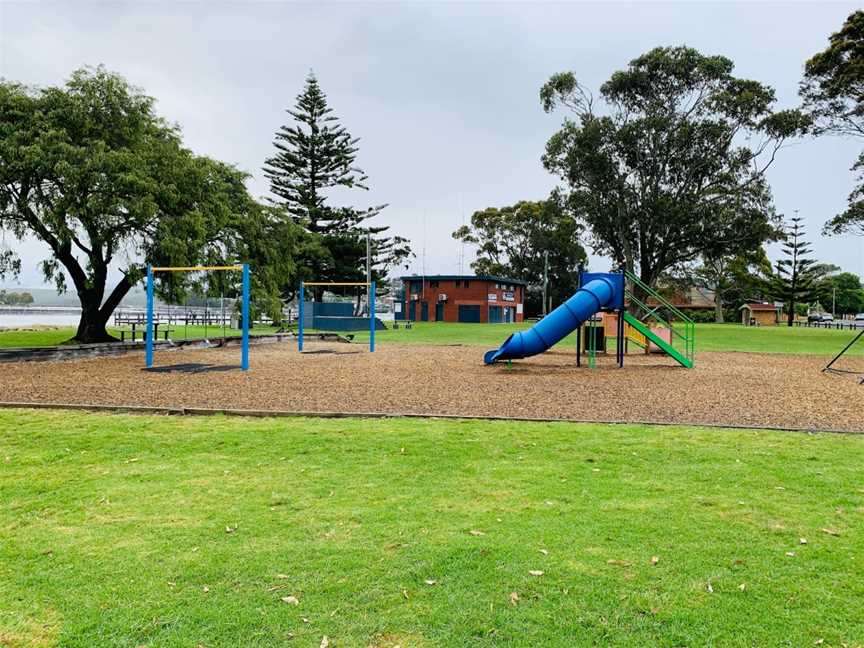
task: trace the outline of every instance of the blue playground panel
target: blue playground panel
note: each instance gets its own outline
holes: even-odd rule
[[[307,329],[334,331],[351,331],[370,330],[369,317],[354,317],[354,304],[346,302],[313,302],[305,301],[303,309],[303,326]],[[386,330],[386,326],[380,319],[375,318],[375,330]]]
[[[369,330],[370,326],[368,317],[324,317],[315,317],[315,322],[314,329],[324,331],[352,331]],[[386,326],[379,318],[375,318],[375,330],[387,330]]]

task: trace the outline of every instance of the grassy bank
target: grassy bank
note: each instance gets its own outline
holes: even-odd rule
[[[6,410],[0,418],[0,645],[125,646],[227,646],[320,645],[325,634],[331,647],[662,645],[856,645],[864,634],[862,564],[864,557],[864,437],[652,427],[445,421],[177,418]]]

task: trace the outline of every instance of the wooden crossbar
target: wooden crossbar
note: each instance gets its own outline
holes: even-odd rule
[[[366,286],[371,285],[367,282],[303,282],[303,286]]]
[[[173,272],[196,271],[239,271],[243,269],[243,265],[230,265],[228,266],[196,266],[174,267],[155,267],[151,268],[153,272]]]

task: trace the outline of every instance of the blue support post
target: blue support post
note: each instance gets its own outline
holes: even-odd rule
[[[301,280],[299,294],[299,304],[298,327],[298,351],[302,353],[303,349],[304,307],[304,283]]]
[[[154,286],[152,265],[148,265],[147,270],[147,310],[146,319],[145,362],[147,369],[153,366],[153,319],[154,297]]]
[[[249,371],[249,344],[250,312],[250,279],[249,264],[244,262],[242,272],[242,318],[243,322],[242,335],[241,370],[245,371]]]
[[[370,285],[368,311],[369,309],[370,323],[370,352],[375,352],[375,337],[376,323],[375,314],[376,292],[376,284],[373,280]]]

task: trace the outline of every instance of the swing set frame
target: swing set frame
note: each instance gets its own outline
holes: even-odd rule
[[[305,287],[310,286],[328,287],[341,286],[368,286],[368,301],[367,306],[369,314],[370,327],[369,352],[375,352],[375,340],[376,320],[375,315],[376,281],[366,282],[301,282],[299,287],[298,332],[298,351],[303,353],[304,319],[304,303]]]
[[[242,304],[241,308],[242,332],[241,371],[249,371],[249,314],[250,292],[250,272],[248,263],[234,265],[218,266],[191,266],[169,267],[156,267],[148,265],[147,270],[147,307],[145,361],[146,368],[152,368],[153,364],[154,339],[153,332],[154,296],[154,277],[155,273],[214,271],[242,271]]]
[[[835,374],[851,374],[859,376],[859,384],[864,386],[864,376],[861,372],[837,368],[832,366],[850,349],[860,340],[864,337],[864,329],[862,329],[823,369],[823,372]]]

